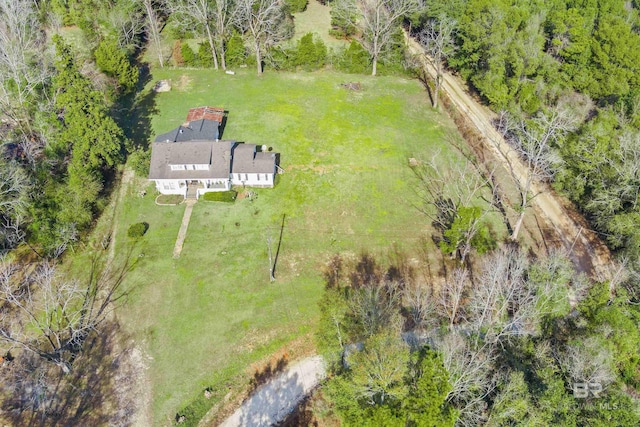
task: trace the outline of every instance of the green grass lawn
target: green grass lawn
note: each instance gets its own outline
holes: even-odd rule
[[[348,45],[348,41],[334,38],[328,33],[331,27],[330,6],[321,4],[316,0],[309,0],[306,10],[300,13],[294,14],[295,32],[293,40],[297,40],[309,32],[317,34],[329,48],[336,48]]]
[[[317,302],[323,289],[322,268],[333,254],[369,252],[384,255],[394,244],[413,254],[429,234],[428,220],[414,208],[418,201],[414,188],[415,179],[408,165],[408,157],[427,158],[439,150],[445,157],[458,155],[444,142],[444,134],[454,127],[449,119],[431,109],[423,87],[417,81],[400,78],[345,75],[331,72],[303,73],[268,73],[258,78],[252,70],[242,71],[233,76],[209,70],[154,70],[153,79],[173,79],[173,91],[154,95],[158,114],[153,117],[152,127],[155,133],[164,132],[184,122],[188,108],[207,105],[223,107],[230,112],[223,138],[268,145],[281,154],[281,166],[284,170],[275,189],[258,189],[256,200],[238,199],[234,204],[202,202],[195,205],[181,257],[173,260],[172,252],[185,206],[155,206],[156,193],[152,185],[141,198],[138,189],[131,188],[120,207],[118,242],[120,249],[127,240],[125,234],[129,224],[145,221],[150,227],[138,248],[138,263],[126,280],[132,292],[128,301],[118,312],[119,318],[152,359],[149,371],[153,389],[154,425],[169,424],[176,412],[209,385],[216,390],[213,401],[225,395],[228,387],[235,389],[246,387],[247,366],[299,337],[311,335],[318,316]],[[284,224],[274,283],[269,282],[267,237],[272,236],[275,251],[284,215]],[[355,92],[340,88],[340,82],[361,81],[363,90]]]

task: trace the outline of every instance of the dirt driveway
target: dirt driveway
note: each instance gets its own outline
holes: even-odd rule
[[[611,253],[599,237],[592,231],[584,218],[568,200],[555,192],[545,183],[538,182],[533,184],[531,192],[538,195],[532,201],[532,212],[538,223],[543,223],[544,230],[554,230],[555,240],[560,242],[578,269],[598,279],[603,279],[609,276],[612,263]],[[523,182],[526,175],[526,166],[492,124],[496,114],[473,98],[468,91],[464,82],[459,78],[449,73],[444,73],[442,90],[449,98],[458,111],[464,115],[483,137],[483,150],[499,162],[508,171],[510,162],[513,166],[516,176]],[[435,78],[435,70],[427,60],[424,51],[416,40],[407,36],[410,51],[420,56],[425,69],[431,77]]]

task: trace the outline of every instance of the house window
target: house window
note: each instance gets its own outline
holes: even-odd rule
[[[259,180],[260,182],[260,174],[256,174],[258,182]]]
[[[249,174],[245,174],[245,181],[248,181],[249,180],[248,175]]]
[[[180,170],[184,170],[186,169],[186,165],[171,165],[171,170],[176,171]]]
[[[208,170],[208,165],[204,164],[197,164],[199,165],[195,165],[195,169],[198,170]]]

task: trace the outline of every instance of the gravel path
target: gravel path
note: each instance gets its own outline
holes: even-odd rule
[[[296,408],[299,403],[326,377],[326,370],[323,358],[319,356],[314,356],[302,360],[286,369],[261,387],[244,402],[241,407],[222,423],[219,427],[247,427],[270,426],[281,421]]]

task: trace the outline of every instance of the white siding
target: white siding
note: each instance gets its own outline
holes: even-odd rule
[[[180,183],[184,181],[178,180],[155,180],[157,190],[162,194],[178,194],[186,196],[186,192],[187,190],[186,185],[181,186]]]
[[[179,164],[177,165],[170,165],[171,170],[175,171],[186,170],[208,170],[210,165],[206,164]]]
[[[233,174],[232,181],[232,185],[243,185],[251,187],[273,187],[273,174],[266,174],[262,173],[258,174],[247,174],[243,173],[241,174]]]

